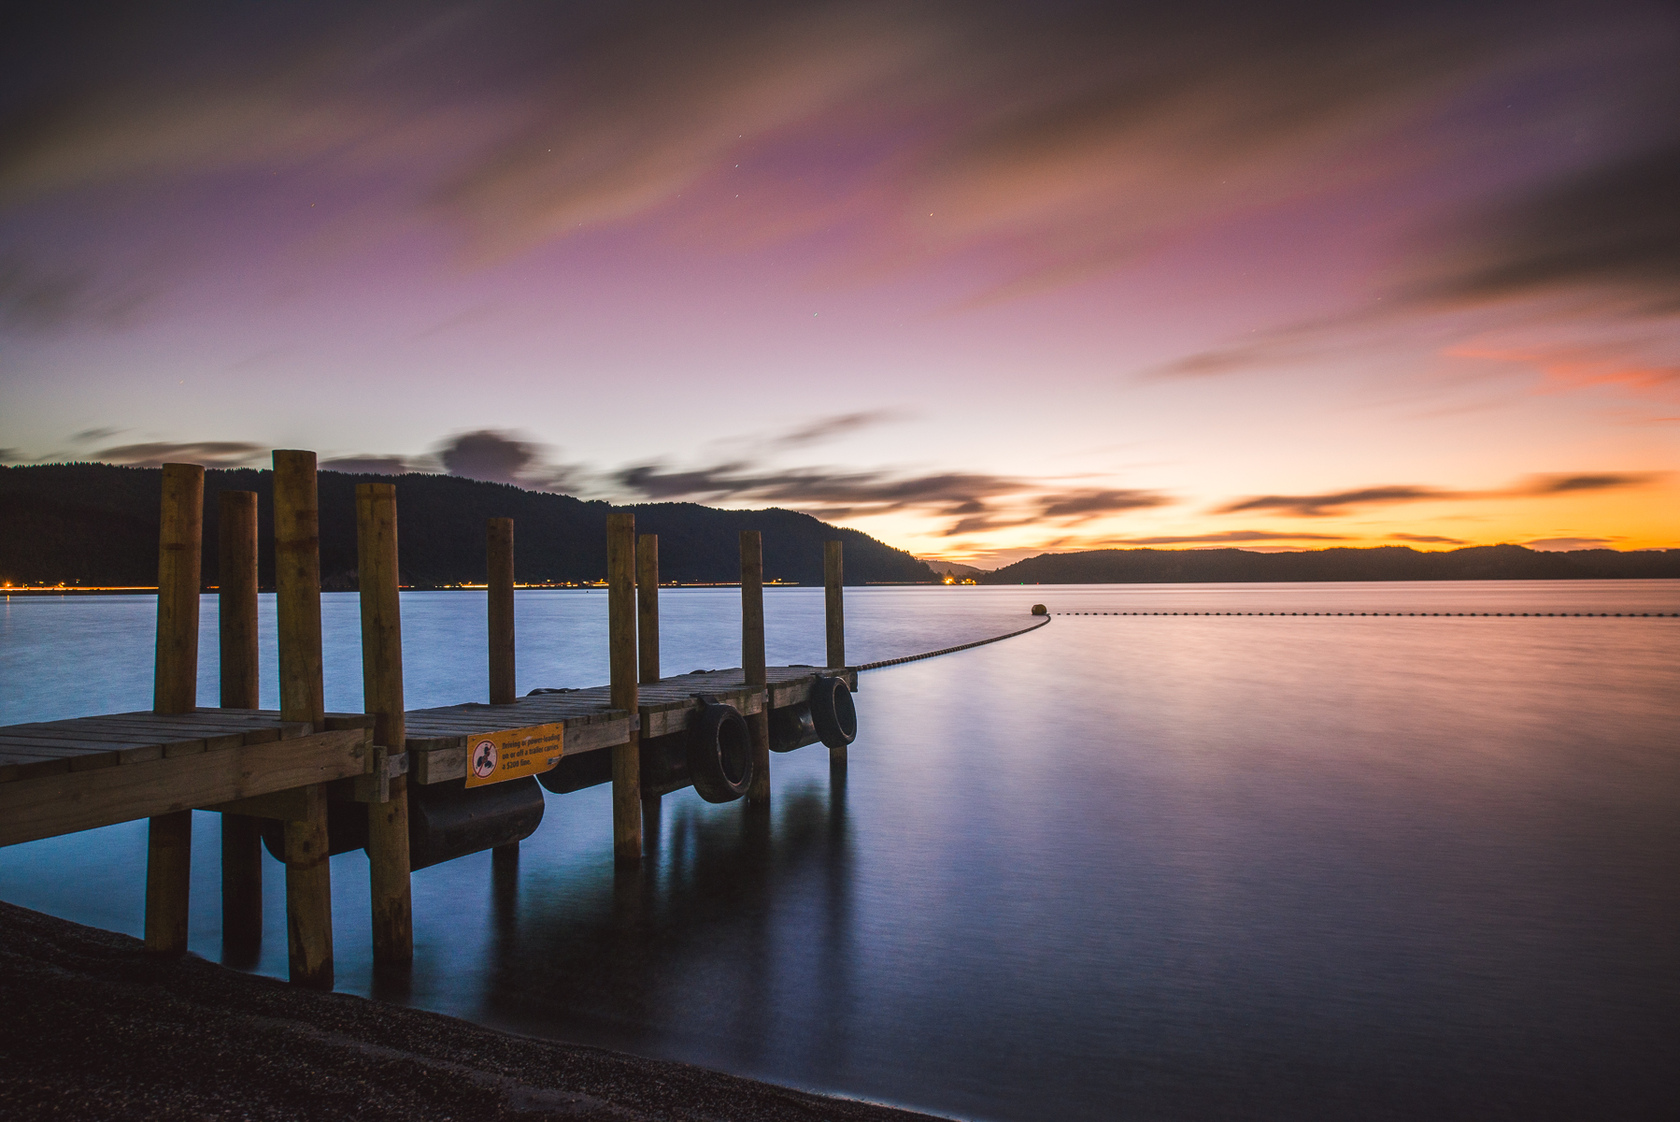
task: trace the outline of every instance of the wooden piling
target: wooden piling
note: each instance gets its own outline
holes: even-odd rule
[[[639,680],[641,684],[652,684],[660,681],[659,615],[658,611],[659,569],[657,535],[643,534],[638,537],[636,553],[636,578]],[[640,816],[645,848],[650,852],[657,847],[661,808],[661,796],[659,792],[644,789],[641,794],[641,809]]]
[[[225,708],[256,709],[259,705],[258,604],[258,508],[256,492],[224,491],[219,496],[218,617],[219,621],[220,705]],[[260,947],[262,931],[262,860],[259,818],[225,812],[221,817],[221,865],[223,948],[247,953]]]
[[[846,666],[845,657],[843,595],[843,541],[830,539],[824,543],[825,610],[826,628],[826,666],[832,670]],[[844,763],[847,755],[846,745],[830,748],[831,764]]]
[[[185,713],[196,706],[203,491],[203,468],[197,465],[167,464],[163,466],[160,514],[157,627],[154,684],[154,711],[161,713]],[[183,810],[149,819],[144,936],[146,949],[157,954],[181,954],[187,949],[190,881],[191,810]]]
[[[374,716],[375,765],[383,767],[387,758],[404,752],[406,741],[403,686],[396,498],[394,484],[374,483],[357,486],[358,580],[360,598],[365,712]],[[413,959],[411,879],[406,777],[390,777],[387,800],[367,803],[373,957],[376,968],[406,967]],[[511,606],[509,602],[508,670],[511,681]],[[492,701],[495,681],[494,629],[492,625]],[[497,521],[508,522],[508,543],[511,547],[511,520],[492,520],[492,543]],[[492,622],[495,618],[494,564],[492,568]],[[508,593],[511,602],[511,551],[510,547]]]
[[[825,609],[826,629],[826,666],[834,670],[846,666],[845,659],[843,596],[843,543],[838,540],[829,540],[824,543]]]
[[[307,451],[277,450],[273,453],[276,574],[281,709],[283,719],[309,722],[317,729],[324,727],[324,707],[318,526],[319,522],[315,453]],[[323,788],[309,788],[308,813],[285,824],[285,846],[290,980],[298,984],[330,989],[333,981],[330,875],[328,856],[326,795]]]
[[[274,477],[275,562],[281,705],[283,719],[321,724],[325,714],[322,660],[321,602],[318,527],[319,517],[316,478],[316,454],[309,451],[277,450],[273,453]]]
[[[488,520],[487,545],[489,700],[494,705],[512,704],[516,697],[515,654],[513,519],[509,518],[493,518]]]
[[[185,713],[196,707],[204,468],[196,465],[166,463],[162,470],[162,494],[159,543],[158,602],[154,688],[154,711],[161,713]]]
[[[764,694],[767,679],[764,628],[762,544],[759,531],[740,531],[742,618],[742,664],[747,688]],[[748,793],[749,802],[764,805],[770,800],[769,759],[768,700],[766,697],[758,713],[747,716],[755,770]]]
[[[657,683],[660,679],[659,621],[658,597],[659,583],[658,540],[656,535],[644,534],[637,539],[636,570],[639,678],[642,684]]]
[[[610,649],[610,706],[628,712],[632,719],[628,743],[612,748],[612,769],[615,862],[628,868],[639,864],[642,850],[636,636],[634,515],[626,512],[608,514],[608,597]]]

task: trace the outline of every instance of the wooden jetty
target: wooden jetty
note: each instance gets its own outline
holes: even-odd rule
[[[536,777],[553,792],[611,782],[615,863],[634,867],[642,856],[644,812],[656,812],[660,796],[693,785],[714,802],[744,794],[750,806],[768,804],[770,753],[823,740],[839,767],[856,724],[848,701],[857,673],[845,666],[840,542],[828,542],[825,554],[827,666],[765,666],[761,547],[757,531],[742,532],[742,667],[664,678],[658,672],[658,539],[635,533],[632,513],[612,513],[608,525],[610,684],[515,696],[513,520],[492,518],[487,529],[490,700],[422,710],[404,710],[395,488],[367,483],[356,489],[365,713],[335,715],[324,710],[315,455],[307,451],[274,452],[274,510],[280,709],[257,708],[257,505],[253,492],[223,493],[220,511],[220,709],[196,706],[204,470],[193,465],[167,464],[163,470],[154,709],[0,727],[0,847],[142,818],[149,819],[145,935],[148,949],[169,955],[186,950],[192,810],[220,813],[224,942],[247,949],[261,941],[261,847],[266,839],[285,865],[290,978],[297,983],[330,989],[333,969],[329,856],[354,847],[368,853],[374,961],[378,968],[403,967],[412,960],[411,868],[490,847],[510,850],[542,817]],[[514,815],[500,834],[481,827],[439,849],[424,842],[426,819],[467,801],[475,812],[510,793],[536,804],[535,817]],[[694,761],[738,723],[740,772],[722,794],[695,782]]]

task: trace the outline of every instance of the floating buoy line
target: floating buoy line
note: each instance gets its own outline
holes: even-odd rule
[[[1051,614],[1071,616],[1277,616],[1374,617],[1474,617],[1535,618],[1567,617],[1574,618],[1680,618],[1680,612],[1624,612],[1410,612],[1388,611],[1337,612],[1229,611],[1111,611],[1107,612],[1057,612]]]

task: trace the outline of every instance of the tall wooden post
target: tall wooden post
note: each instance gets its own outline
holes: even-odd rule
[[[843,543],[838,540],[825,541],[824,556],[826,638],[826,666],[831,669],[844,668],[845,664],[844,615],[843,608]]]
[[[762,544],[759,531],[740,531],[742,617],[742,663],[747,689],[764,693],[766,686],[766,662],[764,628]],[[770,796],[768,711],[766,698],[757,713],[747,717],[755,771],[748,792],[749,803],[768,804]]]
[[[659,580],[658,537],[651,534],[643,534],[637,540],[636,569],[639,678],[642,684],[657,683],[660,679],[659,616],[658,600]]]
[[[393,484],[375,483],[357,486],[358,565],[363,657],[364,711],[374,716],[375,767],[384,767],[387,757],[403,753],[406,744],[402,666],[396,496]],[[411,881],[406,776],[390,778],[387,801],[368,803],[368,839],[373,955],[376,968],[401,967],[413,962]]]
[[[660,679],[659,619],[658,612],[659,568],[657,535],[643,534],[637,538],[636,569],[639,680],[643,684],[657,683]],[[661,816],[661,797],[658,792],[644,789],[641,793],[641,821],[645,844],[651,852],[657,849],[659,824]]]
[[[219,495],[219,587],[220,705],[225,708],[255,709],[259,707],[258,603],[258,508],[256,492],[224,491]],[[225,812],[221,817],[221,865],[223,940],[226,949],[249,952],[260,947],[262,931],[262,863],[259,818]]]
[[[608,594],[610,650],[610,705],[631,715],[629,741],[612,749],[614,848],[616,862],[622,866],[634,866],[640,863],[642,844],[639,760],[639,714],[637,680],[635,582],[635,547],[634,514],[614,513],[608,515]]]
[[[493,518],[488,520],[487,545],[489,700],[492,705],[512,704],[516,696],[515,653],[513,520],[509,518]]]
[[[154,711],[161,713],[189,713],[196,705],[203,492],[204,469],[198,465],[166,464],[162,470],[158,582],[158,607],[154,685]],[[145,925],[145,949],[158,954],[181,954],[187,949],[192,821],[190,809],[149,819]]]
[[[283,719],[310,722],[317,730],[324,726],[324,704],[318,527],[319,523],[315,453],[307,451],[277,450],[273,453],[276,574],[281,706]],[[330,989],[333,981],[330,875],[327,832],[327,802],[324,789],[316,789],[307,800],[306,818],[284,824],[290,980],[298,984]]]
[[[834,670],[846,666],[845,655],[843,597],[843,543],[839,540],[829,540],[824,543],[825,610],[826,628],[826,667]],[[841,763],[846,760],[847,750],[845,745],[830,748],[831,763]]]

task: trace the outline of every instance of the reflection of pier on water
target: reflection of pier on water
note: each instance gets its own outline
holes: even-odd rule
[[[809,1071],[845,1065],[843,1023],[851,1006],[851,841],[847,827],[845,762],[837,762],[826,777],[778,790],[773,810],[750,806],[723,815],[693,800],[667,800],[662,820],[647,822],[647,859],[640,869],[621,869],[578,892],[545,893],[541,875],[519,880],[516,853],[494,863],[492,956],[480,1020],[521,1031],[659,1055],[664,1041],[679,1042],[685,1056],[704,1052],[746,1069],[790,1047],[811,1049]],[[805,995],[798,1004],[826,1011],[804,1042],[776,1020],[775,1009],[791,990]],[[793,977],[786,970],[785,942],[800,939],[810,950]]]

